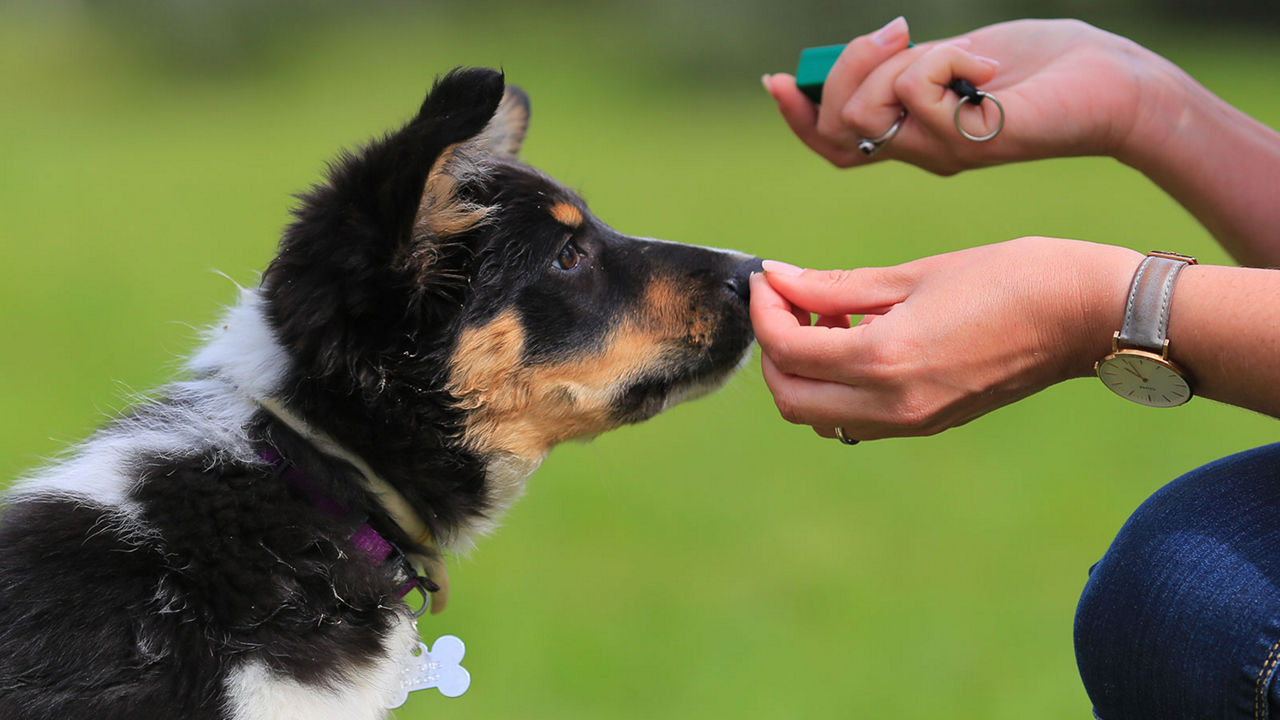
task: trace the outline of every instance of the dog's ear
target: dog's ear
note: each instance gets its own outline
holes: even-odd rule
[[[490,133],[506,94],[503,74],[489,69],[456,69],[437,81],[423,102],[416,117],[398,132],[387,137],[381,145],[368,147],[362,160],[377,177],[367,178],[380,195],[379,216],[391,222],[393,239],[398,245],[414,240],[409,230],[427,212],[457,213],[466,209],[450,207],[455,203],[466,203],[457,193],[457,184],[441,178],[442,172],[457,180],[471,180],[477,173],[480,159],[493,154],[490,148],[512,146],[518,149],[519,139],[513,144],[506,137],[507,133]],[[440,193],[440,185],[450,185],[450,193]],[[432,193],[433,178],[438,191]],[[518,137],[524,138],[522,125]]]
[[[302,203],[262,281],[272,319],[285,345],[319,375],[344,369],[385,350],[407,316],[410,292],[420,292],[433,275],[442,282],[458,272],[449,265],[467,253],[446,241],[484,221],[489,210],[470,201],[469,186],[482,178],[495,157],[510,158],[519,149],[529,117],[527,98],[519,90],[506,88],[502,72],[485,69],[458,69],[437,80],[415,116],[406,125],[354,154],[343,154],[329,169],[328,181],[301,197]]]
[[[530,114],[530,103],[527,95],[518,87],[506,86],[500,101],[482,130],[470,138],[446,147],[431,166],[422,189],[422,195],[414,225],[411,255],[432,258],[437,254],[431,246],[475,227],[486,219],[491,209],[467,199],[466,186],[480,183],[490,168],[493,158],[516,160],[527,131]],[[416,122],[430,124],[440,109],[435,100],[441,94],[438,86],[424,103]],[[430,268],[418,261],[419,270],[430,272]]]
[[[515,159],[518,155],[528,129],[531,106],[527,94],[518,86],[506,85],[501,99],[491,118],[480,133],[467,142],[473,151],[486,155]],[[423,103],[425,111],[427,103]]]

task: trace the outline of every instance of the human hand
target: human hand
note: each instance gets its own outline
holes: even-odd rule
[[[1111,334],[1122,315],[1126,291],[1141,255],[1128,249],[1070,240],[1027,238],[926,258],[895,267],[829,271],[803,270],[767,263],[765,273],[751,278],[751,318],[762,352],[763,376],[785,420],[813,426],[823,437],[834,437],[835,426],[858,440],[933,434],[965,422],[1066,379],[1091,373],[1093,362],[1109,352]],[[849,327],[849,315],[864,315],[857,326]]]
[[[1009,162],[1055,156],[1122,155],[1143,110],[1158,104],[1150,96],[1178,83],[1148,83],[1148,76],[1180,72],[1168,61],[1128,40],[1075,20],[1023,20],[989,26],[949,40],[922,43],[908,50],[909,29],[900,17],[877,32],[854,39],[842,53],[827,78],[820,107],[796,90],[795,78],[787,74],[766,75],[763,81],[789,126],[806,145],[840,168],[897,158],[939,174]],[[963,138],[954,127],[954,111],[960,99],[946,87],[957,76],[998,97],[1008,118],[1002,132],[990,142],[978,143]],[[980,135],[994,129],[1000,114],[991,102],[961,108],[960,121],[970,133]],[[896,121],[903,109],[908,113],[898,134],[871,158],[856,149],[861,139],[880,136]]]

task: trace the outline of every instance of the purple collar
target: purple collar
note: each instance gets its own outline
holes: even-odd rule
[[[438,586],[428,578],[418,575],[399,549],[379,533],[367,522],[362,522],[348,538],[369,560],[378,565],[392,565],[397,581],[404,581],[397,597],[403,598],[415,589],[423,592],[423,603],[421,611],[415,611],[415,617],[427,609],[429,602],[428,593],[438,591]],[[332,517],[339,519],[346,519],[352,516],[351,511],[317,489],[312,481],[295,464],[283,457],[275,447],[267,446],[259,451],[259,458],[276,469],[282,478],[305,495],[313,505]]]

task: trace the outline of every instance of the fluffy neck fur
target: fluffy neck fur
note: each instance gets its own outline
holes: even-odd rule
[[[474,537],[494,529],[501,514],[519,497],[529,476],[541,461],[502,455],[480,458],[455,445],[458,433],[446,408],[431,407],[426,422],[419,408],[404,405],[404,397],[368,397],[303,374],[277,339],[259,290],[245,289],[238,302],[208,334],[206,343],[187,366],[198,379],[222,381],[236,394],[268,412],[265,432],[279,436],[283,429],[270,427],[286,415],[288,427],[300,419],[309,429],[288,428],[314,446],[318,437],[334,439],[342,451],[315,447],[326,455],[347,460],[362,475],[381,479],[395,490],[380,494],[401,496],[381,503],[389,518],[405,532],[400,541],[421,539],[417,519],[440,545],[452,550],[468,550]],[[427,403],[448,403],[441,391],[428,394]],[[403,500],[406,509],[393,507]]]

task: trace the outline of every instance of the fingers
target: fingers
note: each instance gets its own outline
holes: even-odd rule
[[[822,101],[818,109],[816,128],[821,136],[844,147],[855,147],[861,138],[878,136],[889,128],[897,114],[880,128],[855,128],[847,124],[842,116],[842,110],[854,94],[876,68],[906,48],[909,43],[909,28],[904,17],[898,17],[874,33],[856,38],[847,45],[829,72],[823,88]]]
[[[834,438],[834,426],[842,425],[865,398],[865,393],[854,387],[842,383],[817,380],[783,372],[765,353],[762,357],[762,374],[780,413],[785,420],[794,424],[811,425],[822,434],[821,428],[830,428]]]
[[[954,113],[958,98],[950,92],[948,86],[955,78],[962,78],[978,86],[990,83],[995,77],[999,64],[997,60],[973,54],[957,43],[945,43],[933,47],[894,78],[892,84],[892,94],[900,100],[915,121],[927,127],[936,135],[962,140],[954,128]],[[980,107],[967,107],[961,109],[961,119],[972,134],[985,134],[995,126],[999,113],[992,103],[986,102]]]
[[[897,268],[844,271],[803,270],[772,261],[766,261],[766,274],[752,277],[750,309],[753,328],[763,352],[784,373],[822,381],[855,382],[860,359],[865,357],[872,340],[867,335],[869,325],[864,322],[853,328],[849,327],[849,314],[883,314],[906,297],[912,285],[909,272]],[[817,324],[809,324],[809,312],[816,312],[819,316]]]
[[[841,123],[854,131],[858,137],[878,137],[900,119],[906,108],[896,93],[894,84],[898,76],[937,46],[945,44],[966,48],[973,43],[967,38],[956,38],[935,43],[927,43],[898,53],[887,59],[872,70],[840,109],[839,115]]]
[[[762,275],[753,275],[751,279],[750,315],[757,339],[765,356],[772,357],[786,373],[833,381],[844,379],[844,369],[851,354],[851,346],[859,339],[854,336],[855,331],[847,328],[847,318],[842,327],[835,318],[830,318],[827,325],[809,326],[807,311],[801,319],[788,300],[774,290]]]
[[[764,261],[765,273],[751,276],[751,318],[761,350],[762,373],[782,417],[792,423],[810,425],[823,437],[835,437],[835,427],[842,427],[852,439],[869,440],[884,436],[882,427],[869,421],[869,410],[884,404],[873,399],[884,394],[874,369],[880,361],[876,348],[884,341],[865,319],[855,327],[849,327],[849,314],[877,315],[887,313],[913,290],[919,265],[839,271],[804,270],[773,261]],[[817,323],[809,325],[809,311],[818,313]]]
[[[878,315],[905,299],[915,284],[914,274],[910,265],[887,268],[862,268],[851,270],[801,270],[767,260],[765,278],[770,289],[786,301],[807,311],[823,316]]]
[[[810,313],[795,306],[782,296],[770,288],[762,273],[753,273],[749,279],[751,300],[749,308],[753,322],[760,322],[769,327],[787,328],[809,326],[811,322]]]
[[[795,77],[784,73],[771,75],[765,75],[762,79],[765,88],[774,99],[782,116],[793,133],[809,148],[838,167],[846,167],[855,163],[861,155],[855,150],[844,147],[822,136],[816,129],[818,109],[796,86]]]
[[[762,79],[765,88],[774,99],[785,121],[796,136],[812,150],[838,167],[847,167],[865,162],[869,159],[856,149],[861,137],[857,131],[842,124],[839,112],[847,100],[871,71],[887,59],[906,48],[909,42],[909,29],[904,18],[898,17],[874,33],[856,38],[843,51],[828,74],[823,91],[823,102],[816,106],[796,88],[794,77],[786,74],[766,75]],[[873,135],[880,135],[894,123],[892,119]]]

